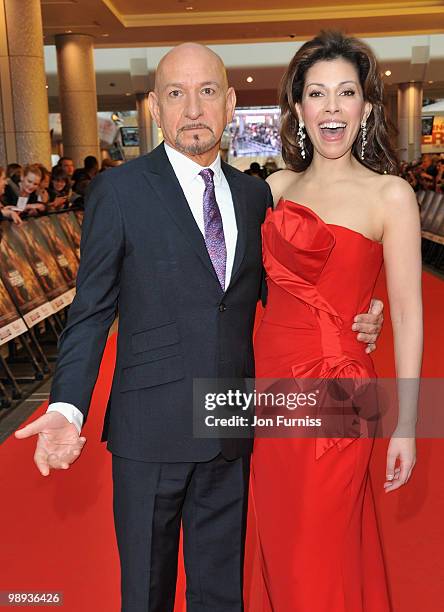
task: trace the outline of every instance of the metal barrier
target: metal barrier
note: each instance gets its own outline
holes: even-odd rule
[[[421,191],[416,194],[420,207],[420,211],[422,234],[422,254],[424,263],[432,266],[440,270],[443,270],[444,260],[444,194],[431,191]]]

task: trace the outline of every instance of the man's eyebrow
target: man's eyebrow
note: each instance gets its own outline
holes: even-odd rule
[[[168,88],[173,87],[181,89],[186,87],[186,83],[173,82],[171,82],[164,85],[164,89]],[[216,86],[217,87],[221,87],[220,83],[216,81],[206,81],[198,84],[199,87],[204,87],[210,85]]]

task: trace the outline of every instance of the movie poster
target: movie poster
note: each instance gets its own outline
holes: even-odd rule
[[[63,275],[43,233],[39,230],[40,220],[30,219],[24,222],[20,227],[14,227],[13,231],[18,234],[22,239],[30,262],[36,275],[39,279],[42,287],[55,312],[60,310],[71,304],[73,298],[72,293],[65,280]]]
[[[0,278],[0,345],[4,344],[16,337],[27,331],[26,324],[19,314],[2,280]]]
[[[59,224],[56,215],[41,217],[38,221],[40,229],[44,232],[51,250],[56,258],[57,261],[69,288],[75,290],[76,279],[79,263],[72,247],[61,225]]]
[[[27,257],[24,245],[18,234],[13,231],[10,222],[2,223],[2,238],[0,244],[0,275],[14,303],[28,326],[32,327],[54,313]]]
[[[83,221],[84,211],[82,210],[76,210],[78,211],[74,211],[74,213],[78,222],[80,227],[82,226]]]
[[[76,256],[80,261],[80,252],[81,232],[81,228],[74,213],[71,210],[70,212],[64,213],[57,215],[58,220],[74,249]]]

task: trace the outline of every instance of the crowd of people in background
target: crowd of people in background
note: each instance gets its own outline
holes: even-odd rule
[[[82,168],[75,169],[73,160],[68,157],[61,157],[51,171],[40,163],[30,164],[23,167],[17,163],[10,163],[5,170],[0,166],[0,220],[4,218],[19,225],[26,216],[35,216],[72,207],[83,207],[87,187],[97,174],[121,163],[105,158],[100,167],[97,159],[93,156],[86,156]],[[400,175],[407,180],[415,191],[428,190],[444,193],[444,154],[431,155],[427,154],[420,159],[411,163],[403,162],[400,168]],[[252,162],[245,173],[264,180],[271,174],[279,169],[273,158],[269,158],[262,167],[258,162]],[[21,198],[22,206],[26,199],[25,207],[17,207]]]
[[[261,123],[245,124],[242,128],[234,123],[228,127],[230,139],[231,152],[234,157],[248,155],[260,154],[269,155],[278,155],[281,148],[281,142],[278,125],[272,125]]]
[[[104,159],[100,168],[97,159],[93,156],[87,156],[84,160],[84,164],[82,168],[75,169],[73,160],[68,157],[61,157],[51,171],[39,163],[28,164],[24,167],[17,163],[10,163],[6,169],[0,167],[0,220],[7,219],[19,225],[26,216],[37,216],[51,212],[71,208],[83,208],[87,187],[97,174],[119,163],[112,160]]]
[[[444,153],[434,155],[424,154],[422,158],[411,163],[403,162],[400,169],[400,175],[407,180],[415,192],[422,190],[431,190],[440,193],[444,193]]]

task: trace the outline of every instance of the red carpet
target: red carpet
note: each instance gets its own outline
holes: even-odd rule
[[[0,447],[1,532],[0,563],[0,591],[63,591],[65,612],[119,612],[119,568],[113,529],[111,502],[110,457],[99,440],[114,361],[116,340],[114,336],[108,343],[93,401],[91,415],[85,430],[88,442],[80,460],[67,472],[52,473],[46,480],[39,475],[32,462],[35,440],[20,441],[10,438]],[[418,444],[418,462],[412,480],[404,489],[387,495],[383,493],[386,441],[379,441],[372,462],[372,474],[395,612],[441,612],[444,600],[444,560],[442,551],[444,540],[444,489],[442,473],[444,462],[444,440],[420,440]],[[424,273],[425,339],[424,377],[444,377],[444,329],[441,323],[444,304],[444,283],[430,274]],[[390,323],[386,314],[386,321],[375,358],[379,376],[392,376],[394,371]],[[184,582],[182,571],[179,577],[176,612],[184,612],[183,596]],[[388,303],[381,280],[376,295]],[[250,568],[247,554],[246,587],[248,593]],[[47,406],[42,406],[35,416],[43,412]],[[41,611],[55,608],[42,606]]]

